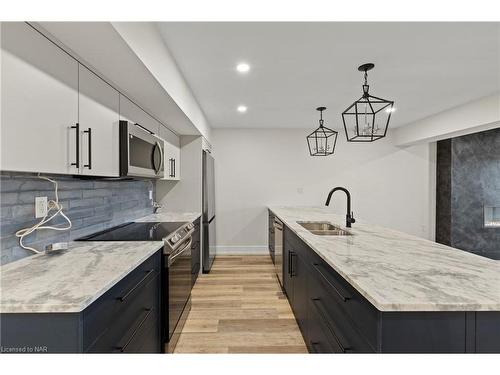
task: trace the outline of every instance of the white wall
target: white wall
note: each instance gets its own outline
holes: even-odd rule
[[[395,147],[391,139],[386,138],[370,144],[347,143],[343,133],[339,133],[336,155],[327,157],[309,157],[305,138],[310,129],[285,129],[277,130],[247,129],[243,130],[213,129],[213,136],[216,164],[216,194],[217,242],[219,251],[228,253],[245,252],[259,252],[267,250],[267,205],[324,205],[329,190],[336,186],[343,186],[349,189],[352,195],[353,210],[356,218],[430,239],[434,239],[435,201],[435,143],[402,148]],[[331,203],[332,211],[345,214],[346,196],[337,192]]]
[[[432,142],[500,127],[500,93],[482,98],[466,104],[455,107],[396,129],[394,133],[395,144],[400,145],[408,145],[426,142]]]

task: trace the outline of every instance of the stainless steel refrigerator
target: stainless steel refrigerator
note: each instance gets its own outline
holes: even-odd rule
[[[202,269],[203,273],[209,273],[216,256],[216,238],[215,227],[216,223],[215,212],[215,176],[214,159],[208,151],[203,151],[203,161],[202,176],[203,182],[202,186],[203,190],[202,201],[203,213],[202,217],[203,223],[203,250]]]

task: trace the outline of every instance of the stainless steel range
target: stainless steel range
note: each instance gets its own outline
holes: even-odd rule
[[[162,310],[161,314],[162,338],[167,352],[173,352],[191,306],[191,255],[192,235],[195,226],[191,223],[169,222],[148,222],[144,223],[129,223],[78,239],[80,241],[164,241],[162,264],[162,291],[161,302]]]

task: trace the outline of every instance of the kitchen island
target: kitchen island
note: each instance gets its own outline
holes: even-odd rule
[[[327,207],[269,207],[270,214],[279,218],[285,226],[283,256],[283,285],[310,351],[408,352],[500,352],[500,262],[389,229],[357,222],[350,228],[344,228],[345,216],[332,214]],[[313,234],[298,222],[329,222],[347,231],[349,235],[323,236]],[[318,332],[326,332],[326,337]]]

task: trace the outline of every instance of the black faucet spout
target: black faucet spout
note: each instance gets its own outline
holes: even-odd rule
[[[355,219],[354,218],[353,213],[351,210],[351,196],[349,192],[346,188],[342,187],[334,187],[329,193],[326,201],[325,206],[329,206],[330,201],[332,196],[335,191],[342,191],[346,194],[347,200],[347,206],[346,223],[346,227],[351,227],[351,223],[355,223]]]

